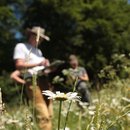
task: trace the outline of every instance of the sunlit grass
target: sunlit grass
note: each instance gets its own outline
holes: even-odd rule
[[[120,81],[116,82],[116,83],[120,87],[116,87],[114,86],[115,82],[110,84],[114,87],[105,88],[99,91],[92,90],[92,105],[88,107],[86,106],[82,106],[82,108],[77,105],[77,103],[72,103],[70,110],[67,126],[70,130],[129,130],[130,126],[130,104],[127,100],[123,100],[122,97],[125,97],[129,99],[130,94],[128,82],[123,83]],[[30,118],[34,117],[31,114],[31,108],[30,108],[26,105],[24,105],[20,108],[18,104],[14,105],[10,105],[6,104],[6,110],[5,117],[3,114],[3,119],[7,116],[7,120],[10,119],[18,121],[19,122],[14,123],[6,124],[8,123],[4,123],[5,129],[2,130],[21,130],[25,129],[26,123],[26,112],[29,111],[30,117]],[[58,118],[59,107],[59,103],[58,101],[54,101],[54,115],[52,120],[53,126],[53,130],[57,130]],[[62,106],[61,115],[61,123],[60,128],[63,129],[64,127],[65,120],[69,103],[70,102],[63,102]],[[38,130],[37,125],[30,120],[31,125],[34,130]],[[1,121],[1,116],[0,119]]]

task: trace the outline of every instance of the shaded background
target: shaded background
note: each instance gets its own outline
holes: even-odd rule
[[[57,59],[66,60],[71,53],[78,55],[81,64],[87,69],[91,81],[92,87],[88,90],[90,90],[93,103],[91,109],[86,108],[81,110],[76,105],[72,106],[69,119],[67,125],[72,130],[77,128],[86,129],[96,128],[99,129],[120,130],[129,130],[130,128],[130,87],[130,15],[130,0],[106,0],[0,0],[0,87],[2,90],[3,101],[5,104],[4,108],[6,111],[3,116],[0,116],[0,126],[4,125],[3,121],[6,122],[5,125],[7,129],[14,130],[22,130],[26,128],[21,126],[21,122],[27,126],[29,125],[31,120],[28,109],[30,109],[27,105],[23,91],[24,86],[15,83],[11,81],[9,76],[11,72],[15,70],[13,59],[13,49],[18,42],[26,42],[26,37],[24,33],[26,27],[41,26],[45,28],[47,35],[51,38],[50,42],[46,42],[40,45],[43,55],[53,61]],[[59,107],[57,102],[54,102],[54,120],[53,118],[54,130],[57,126],[58,113]],[[65,103],[61,119],[65,119],[65,114],[68,107],[68,102]],[[16,121],[18,118],[18,125],[14,123],[9,125],[10,119]],[[64,126],[63,121],[61,121],[62,125],[60,126]],[[35,130],[35,125],[31,128]],[[69,87],[65,83],[65,87]],[[27,120],[27,116],[29,117],[29,121]]]
[[[104,67],[112,62],[114,54],[126,54],[126,56],[129,56],[130,48],[130,6],[127,0],[66,0],[25,0],[1,0],[0,7],[0,45],[0,72],[1,76],[5,73],[9,73],[15,69],[12,57],[13,55],[13,50],[16,43],[26,41],[26,38],[24,34],[24,30],[28,27],[37,26],[41,26],[45,28],[47,33],[51,39],[50,43],[45,41],[45,42],[39,46],[43,52],[43,55],[52,61],[56,59],[67,59],[70,54],[73,53],[77,55],[80,59],[81,64],[85,66],[91,78],[97,77],[98,72]]]

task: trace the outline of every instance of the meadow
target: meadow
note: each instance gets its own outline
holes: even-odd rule
[[[91,96],[92,100],[90,105],[87,104],[80,101],[72,102],[71,106],[69,101],[63,101],[62,103],[60,123],[60,130],[130,130],[130,64],[129,59],[123,55],[116,55],[113,60],[112,64],[106,66],[98,73],[99,79],[98,89],[94,86],[90,87]],[[25,99],[25,96],[22,90],[23,87],[15,85],[12,85],[8,74],[5,73],[3,77],[0,77],[0,87],[1,85],[0,94],[0,130],[39,130],[39,129],[32,113],[33,109],[32,105],[28,105]],[[53,126],[53,130],[58,130],[59,110],[59,101],[54,100],[53,105],[54,112],[52,120]],[[61,82],[63,78],[58,77],[52,82]],[[71,79],[66,71],[64,69],[63,73],[68,76],[70,83]],[[66,121],[66,117],[68,113],[68,118],[67,123]],[[66,122],[66,126],[65,123]]]
[[[93,90],[91,90],[92,100],[92,102],[90,106],[84,103],[75,103],[77,102],[72,103],[70,110],[69,117],[67,123],[66,130],[130,130],[130,90],[129,83],[130,83],[129,79],[125,80],[119,80],[111,82],[108,84],[104,85],[104,88],[99,91]],[[15,104],[5,104],[4,109],[1,113],[0,122],[0,130],[38,130],[37,124],[32,121],[32,116],[30,111],[30,107],[24,104],[20,105],[19,103]],[[54,101],[54,115],[52,120],[53,124],[53,130],[57,130],[58,116],[59,105],[58,101]],[[61,112],[61,130],[63,130],[65,121],[66,114],[68,109],[69,101],[64,101],[63,104]]]

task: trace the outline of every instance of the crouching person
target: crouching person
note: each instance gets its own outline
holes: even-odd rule
[[[85,68],[79,66],[78,59],[75,55],[70,55],[69,60],[70,65],[70,69],[69,70],[72,77],[74,77],[74,79],[77,78],[77,82],[76,89],[80,95],[81,96],[81,100],[82,102],[86,102],[90,103],[91,99],[90,98],[90,92],[89,92],[87,83],[89,80],[88,74],[87,73],[85,69]]]

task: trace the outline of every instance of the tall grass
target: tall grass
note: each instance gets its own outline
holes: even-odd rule
[[[104,78],[106,82],[100,86],[101,90],[99,91],[92,90],[91,94],[92,98],[92,104],[89,106],[82,104],[82,107],[78,107],[78,105],[66,102],[63,102],[62,107],[60,115],[60,125],[59,129],[65,130],[65,128],[67,128],[71,130],[130,130],[130,83],[129,76],[126,78],[120,79],[116,74],[117,70],[111,66],[105,67],[105,70],[101,72],[101,74],[100,75],[104,81]],[[4,110],[6,109],[6,111],[2,112],[0,116],[0,130],[22,130],[29,129],[38,130],[36,122],[33,120],[29,120],[31,119],[27,117],[34,117],[34,115],[30,112],[30,108],[28,106],[21,104],[21,108],[17,105],[13,106],[13,107],[7,104],[6,103]],[[54,102],[54,107],[53,128],[55,130],[57,130],[57,123],[59,112],[59,105],[57,105],[57,102]],[[3,110],[3,103],[2,98],[1,96],[0,107],[1,105],[0,110]],[[33,80],[34,89],[35,91],[36,82],[36,78],[35,76]],[[34,108],[34,104],[32,107]]]
[[[126,101],[121,98],[125,96],[125,95],[129,95],[130,92],[125,90],[128,88],[124,88],[122,84],[120,89],[110,88],[103,89],[99,92],[100,96],[100,103],[97,94],[96,90],[92,92],[93,101],[92,106],[86,107],[84,107],[82,113],[79,107],[75,104],[72,104],[71,108],[70,109],[70,113],[68,119],[67,126],[65,127],[69,127],[72,130],[79,130],[81,127],[81,130],[114,130],[112,129],[121,130],[129,130],[130,126],[130,107],[129,102]],[[16,107],[9,109],[11,108],[6,107],[7,111],[7,112],[3,114],[0,118],[1,122],[3,122],[4,125],[7,130],[23,130],[24,127],[25,129],[26,121],[25,123],[26,116],[26,112],[22,113],[21,112],[18,106],[14,106]],[[63,129],[68,108],[68,102],[64,102],[61,112],[61,128]],[[58,111],[59,109],[57,103],[58,102],[54,102],[54,111],[53,126],[54,130],[58,129],[57,128]],[[24,111],[29,111],[28,107],[24,106],[22,106]],[[32,124],[32,128],[36,128],[36,124]]]

